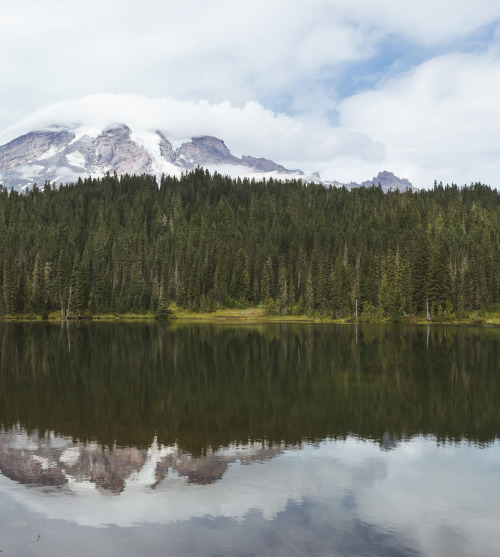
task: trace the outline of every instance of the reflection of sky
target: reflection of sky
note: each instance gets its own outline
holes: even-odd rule
[[[221,480],[209,485],[190,484],[185,477],[170,472],[155,490],[150,490],[148,467],[128,480],[125,490],[119,495],[106,496],[91,485],[74,483],[60,489],[22,486],[0,475],[0,525],[0,541],[5,538],[12,508],[19,505],[40,516],[48,528],[47,521],[56,520],[74,523],[67,528],[111,526],[107,529],[91,530],[101,541],[110,536],[128,538],[122,529],[118,533],[113,525],[137,530],[134,526],[140,526],[148,537],[174,531],[180,553],[182,543],[190,543],[193,554],[207,544],[213,544],[214,554],[219,554],[216,538],[226,545],[240,538],[257,553],[267,554],[266,536],[271,535],[284,554],[325,554],[334,549],[341,554],[370,554],[369,547],[385,547],[388,554],[407,554],[411,550],[422,555],[494,555],[500,544],[500,445],[498,441],[483,449],[465,444],[438,446],[433,438],[418,438],[403,442],[391,451],[383,451],[373,442],[350,438],[344,442],[326,442],[288,450],[270,460],[248,463],[232,462]],[[137,532],[133,539],[146,541]],[[196,527],[195,538],[187,533]]]

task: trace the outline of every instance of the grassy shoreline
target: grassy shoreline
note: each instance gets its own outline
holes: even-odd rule
[[[197,321],[228,322],[269,322],[288,323],[286,322],[353,324],[353,323],[392,324],[391,320],[387,318],[373,319],[367,322],[360,319],[348,318],[333,319],[335,318],[300,315],[266,316],[264,308],[232,309],[222,309],[209,313],[193,312],[173,306],[171,309],[172,313],[169,319],[176,319]],[[413,316],[402,319],[399,323],[408,324],[440,325],[444,324],[457,325],[500,325],[500,310],[492,312],[486,312],[478,319],[474,312],[462,318],[443,321],[428,320],[423,317],[417,317]],[[91,315],[86,313],[83,317],[72,316],[70,320],[82,320],[109,321],[123,320],[128,321],[147,321],[157,319],[153,312],[143,314],[131,313],[115,313]],[[32,314],[27,315],[16,314],[0,316],[0,321],[6,322],[29,321],[41,321],[43,316]],[[64,321],[65,319],[60,312],[51,312],[48,316],[48,321]]]

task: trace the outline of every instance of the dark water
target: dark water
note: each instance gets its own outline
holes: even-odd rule
[[[0,324],[0,549],[6,555],[245,555],[493,555],[500,545],[500,328],[310,325],[216,325],[171,323]]]

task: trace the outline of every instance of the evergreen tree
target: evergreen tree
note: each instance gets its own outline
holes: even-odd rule
[[[55,189],[48,187],[21,195],[0,190],[0,313],[42,313],[59,308],[65,316],[69,309],[75,313],[121,311],[158,312],[164,291],[177,305],[194,309],[265,304],[270,311],[287,312],[301,305],[304,312],[343,317],[355,314],[373,316],[375,305],[390,319],[413,314],[426,315],[427,305],[434,318],[496,307],[500,302],[500,197],[497,191],[478,184],[462,188],[436,185],[436,189],[417,193],[382,192],[381,188],[333,189],[292,180],[288,182],[236,180],[199,170],[179,178],[163,177],[159,188],[150,176],[106,176],[102,179],[87,179]]]

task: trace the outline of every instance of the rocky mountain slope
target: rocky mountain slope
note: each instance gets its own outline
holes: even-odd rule
[[[290,170],[268,159],[245,155],[240,158],[233,155],[222,140],[211,136],[196,137],[176,144],[170,141],[159,131],[132,130],[126,125],[121,124],[101,129],[97,129],[86,126],[63,127],[57,126],[42,130],[32,131],[0,146],[0,185],[20,190],[31,187],[36,183],[40,187],[47,182],[59,184],[74,182],[80,177],[103,177],[107,172],[119,174],[153,174],[159,180],[162,174],[180,176],[182,172],[190,171],[200,166],[214,172],[235,177],[291,179],[296,178],[308,182],[318,182],[333,186],[344,186],[349,189],[380,183],[384,191],[413,189],[408,180],[398,178],[385,170],[372,180],[358,184],[353,182],[345,184],[335,181],[322,181],[318,173],[306,174],[300,170]]]
[[[108,172],[121,174],[152,174],[160,178],[162,174],[179,176],[183,172],[194,169],[199,166],[231,176],[265,177],[313,179],[299,170],[289,170],[267,159],[243,155],[241,159],[231,154],[222,140],[208,136],[193,138],[176,147],[159,131],[153,132],[146,131],[134,132],[128,126],[121,124],[101,130],[93,130],[80,127],[75,129],[55,128],[51,130],[34,131],[15,139],[0,147],[0,183],[9,188],[18,189],[31,186],[36,182],[40,187],[47,181],[56,184],[76,181],[80,177],[102,177]]]
[[[340,187],[344,186],[348,189],[353,189],[362,187],[381,186],[383,191],[386,192],[392,190],[407,191],[405,190],[418,191],[406,178],[398,178],[393,173],[386,171],[378,172],[378,175],[370,180],[366,180],[361,183],[352,182],[348,183],[342,183],[337,181],[329,182],[325,182],[334,186]]]

